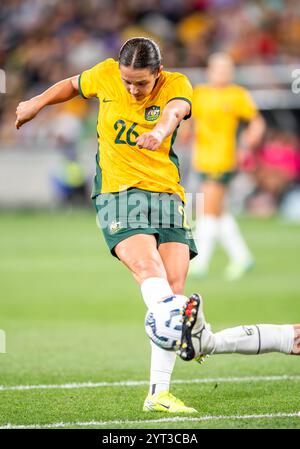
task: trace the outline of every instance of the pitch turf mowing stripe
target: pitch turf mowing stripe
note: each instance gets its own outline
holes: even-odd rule
[[[28,385],[8,386],[0,385],[0,391],[21,391],[45,389],[73,389],[90,388],[113,387],[131,387],[148,385],[149,381],[144,380],[140,381],[130,381],[108,382],[91,382],[77,383],[55,384]],[[261,376],[239,377],[202,378],[190,379],[189,380],[181,379],[173,380],[171,384],[187,384],[210,383],[220,383],[224,382],[231,383],[245,382],[276,381],[300,381],[300,376],[293,376],[283,375],[281,376]]]
[[[20,425],[16,425],[9,423],[3,426],[0,426],[0,429],[30,429],[53,428],[78,427],[99,426],[125,425],[161,423],[184,422],[194,422],[218,420],[238,420],[261,419],[287,418],[296,417],[300,419],[300,411],[296,412],[287,413],[265,414],[241,415],[225,415],[213,416],[191,417],[181,417],[165,418],[150,420],[125,420],[103,421],[96,421],[66,423],[64,422],[44,424]]]

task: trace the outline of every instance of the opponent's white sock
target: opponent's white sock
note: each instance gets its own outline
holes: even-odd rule
[[[163,391],[169,391],[170,382],[176,359],[176,353],[173,351],[168,351],[161,348],[156,345],[151,340],[151,357],[150,380],[150,386],[149,393],[154,394]],[[163,278],[153,277],[145,280],[141,285],[141,290],[144,301],[148,309],[153,309],[160,301],[169,297],[175,296],[167,280]]]
[[[214,334],[215,338],[215,348],[213,352],[215,354],[234,353],[249,354],[259,354],[271,352],[280,352],[290,354],[292,350],[294,342],[294,329],[292,325],[283,325],[260,324],[254,325],[240,326],[223,330]]]
[[[160,301],[169,297],[174,296],[174,294],[168,282],[165,278],[152,277],[145,280],[141,285],[141,292],[145,303],[148,309],[150,310]]]
[[[149,393],[154,394],[163,391],[169,391],[170,382],[176,359],[176,355],[175,351],[167,351],[159,347],[151,341],[151,361],[150,382],[150,386]]]
[[[196,231],[194,236],[197,247],[198,252],[198,256],[194,259],[193,264],[193,268],[201,270],[207,270],[208,268],[219,232],[219,222],[218,217],[211,215],[205,215],[198,220],[196,227]]]
[[[253,259],[253,258],[243,238],[238,225],[236,221],[232,215],[228,214],[223,214],[219,219],[219,236],[220,242],[229,256],[230,260],[236,262],[245,263]]]

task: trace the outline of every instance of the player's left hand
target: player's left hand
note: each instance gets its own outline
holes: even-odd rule
[[[159,148],[161,144],[163,139],[160,133],[156,132],[157,131],[154,131],[150,132],[144,133],[137,137],[136,142],[139,148],[147,149],[150,150],[154,151],[158,149]]]

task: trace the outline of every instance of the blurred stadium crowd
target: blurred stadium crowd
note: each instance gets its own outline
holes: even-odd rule
[[[94,136],[96,103],[87,103],[80,99],[43,111],[32,123],[17,133],[14,128],[16,106],[20,100],[32,97],[59,80],[75,74],[108,57],[117,57],[120,46],[128,38],[141,35],[154,38],[161,46],[164,66],[168,68],[193,67],[205,66],[209,53],[222,50],[228,52],[238,65],[299,63],[300,57],[300,2],[296,0],[90,0],[9,0],[3,0],[0,9],[0,68],[5,70],[7,81],[7,94],[1,95],[0,112],[0,141],[7,146],[30,145],[52,140],[59,146],[68,160],[75,160],[79,142]],[[284,193],[299,182],[300,174],[299,143],[298,136],[294,133],[270,129],[258,155],[243,168],[255,178],[255,190],[268,194],[273,200],[271,209],[275,210]],[[249,210],[258,210],[262,201],[261,197],[248,205]],[[83,179],[74,166],[75,178]],[[263,205],[269,204],[270,199],[264,199]]]

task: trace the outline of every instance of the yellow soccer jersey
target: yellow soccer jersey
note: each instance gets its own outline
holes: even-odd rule
[[[218,88],[207,85],[199,85],[194,88],[193,103],[193,115],[195,126],[195,135],[193,161],[195,170],[210,173],[232,171],[236,165],[236,156],[235,151],[237,127],[240,120],[251,120],[257,113],[256,106],[248,93],[243,87],[236,85],[229,85],[223,88]]]
[[[133,187],[158,192],[166,192],[178,194],[184,201],[184,189],[179,183],[180,179],[178,163],[178,159],[172,148],[176,135],[176,131],[170,136],[164,140],[160,148],[155,151],[139,149],[136,143],[137,136],[145,132],[151,131],[159,119],[166,104],[172,99],[183,98],[191,104],[192,94],[192,88],[187,78],[179,73],[172,73],[163,71],[150,95],[141,101],[136,101],[127,91],[121,80],[118,62],[112,59],[108,59],[82,73],[79,80],[79,87],[81,95],[86,98],[96,96],[99,100],[99,110],[97,127],[99,148],[96,157],[97,167],[93,191],[93,197],[100,193],[109,193],[118,192]]]

